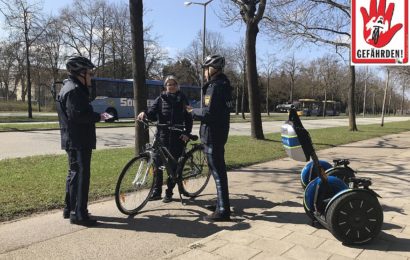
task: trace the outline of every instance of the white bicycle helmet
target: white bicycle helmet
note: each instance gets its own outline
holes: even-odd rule
[[[224,57],[223,57],[219,55],[210,55],[206,57],[203,63],[202,67],[212,67],[216,69],[223,69],[225,65],[225,61]]]

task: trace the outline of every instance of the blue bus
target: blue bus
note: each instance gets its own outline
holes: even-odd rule
[[[101,113],[106,112],[114,116],[112,121],[121,118],[134,118],[134,105],[133,84],[133,80],[125,79],[96,78],[98,77],[92,79],[92,95],[94,99],[91,103],[95,112]],[[146,85],[148,89],[148,93],[147,106],[149,107],[160,94],[163,89],[163,81],[157,80],[146,80]],[[191,106],[196,107],[200,106],[200,87],[196,86],[180,85],[180,89],[187,97]]]

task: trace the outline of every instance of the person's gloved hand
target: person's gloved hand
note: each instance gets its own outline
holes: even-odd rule
[[[189,141],[190,139],[187,135],[183,134],[180,136],[180,139],[185,142]]]
[[[142,112],[138,114],[136,118],[136,120],[141,121],[145,119],[146,117],[146,116],[145,112]]]
[[[114,117],[110,114],[106,112],[104,112],[100,114],[100,121],[103,121],[108,120]]]

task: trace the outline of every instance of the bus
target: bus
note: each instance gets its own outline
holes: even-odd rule
[[[336,116],[340,115],[341,105],[339,101],[330,100],[326,100],[326,106],[325,106],[325,101],[321,101],[314,99],[299,99],[298,101],[294,102],[295,107],[299,110],[303,112],[301,113],[306,116],[323,116],[323,111],[324,107],[326,107],[326,112],[325,115],[332,116]]]
[[[98,78],[96,77],[92,79],[92,89],[91,94],[94,100],[91,103],[95,112],[99,113],[106,112],[114,116],[113,117],[112,121],[122,118],[129,118],[134,117],[134,105],[133,84],[133,80],[125,79],[120,79]],[[200,103],[200,94],[201,88],[197,86],[184,85],[180,85],[180,89],[187,97],[191,106],[194,107],[199,107]],[[157,80],[146,80],[146,85],[148,89],[148,93],[147,106],[149,107],[160,94],[163,89],[163,81]]]

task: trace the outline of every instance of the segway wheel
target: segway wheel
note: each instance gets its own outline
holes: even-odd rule
[[[367,191],[361,190],[353,190],[342,194],[337,198],[333,202],[329,207],[326,213],[326,219],[329,231],[340,241],[346,244],[364,244],[374,239],[378,235],[381,230],[383,219],[383,212],[380,204],[378,200],[374,195]]]

